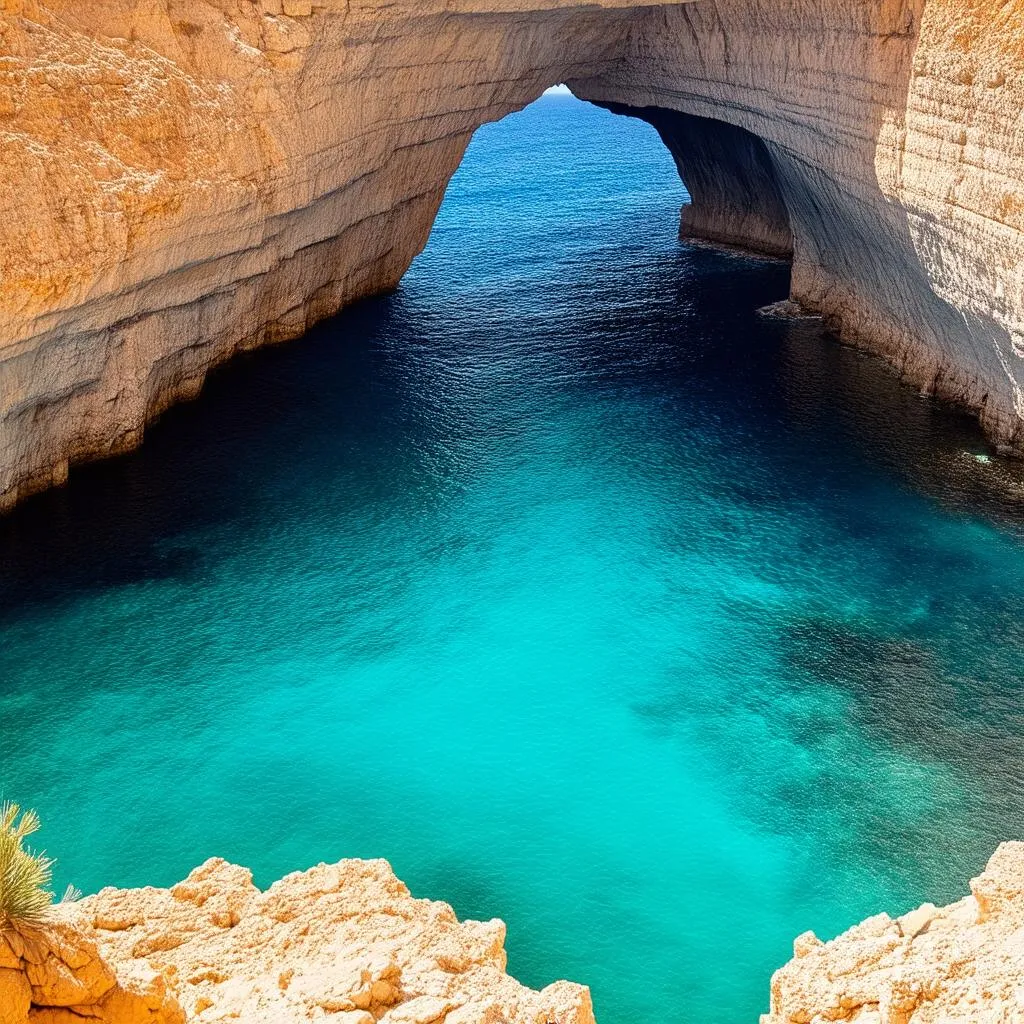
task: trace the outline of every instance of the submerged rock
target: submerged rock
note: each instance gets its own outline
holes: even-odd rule
[[[805,308],[799,303],[790,299],[775,302],[757,309],[758,314],[768,317],[783,319],[821,319],[821,315]]]

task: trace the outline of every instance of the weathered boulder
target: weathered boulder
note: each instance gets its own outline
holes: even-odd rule
[[[23,925],[0,932],[0,1023],[9,1024],[81,1024],[83,1018],[105,1024],[183,1024],[186,1017],[168,988],[162,974],[142,962],[115,967],[102,956],[95,941],[79,927],[57,916],[37,926]]]

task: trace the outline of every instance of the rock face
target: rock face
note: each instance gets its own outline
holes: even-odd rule
[[[794,959],[773,976],[770,1013],[762,1017],[762,1024],[816,1024],[828,1021],[846,1021],[867,1024],[1006,1024],[1024,1019],[1024,842],[1002,843],[981,876],[971,882],[972,895],[942,910],[928,904],[893,921],[886,913],[871,918],[824,945],[809,931],[794,942]]]
[[[793,235],[792,298],[821,313],[844,338],[883,354],[911,382],[977,411],[992,439],[1019,447],[1024,441],[1024,125],[1016,113],[1024,97],[1024,6],[983,0],[899,0],[853,4],[839,0],[704,0],[648,15],[628,57],[610,74],[578,85],[580,94],[596,100],[685,113],[738,126],[761,141]],[[744,182],[760,174],[761,152],[733,144],[710,155],[703,144],[692,153],[702,178],[713,160],[726,187],[737,180],[735,205],[742,211],[748,202]],[[688,158],[684,127],[673,147],[686,179]],[[723,218],[712,215],[712,236]]]
[[[80,1024],[83,1018],[116,1024],[184,1024],[184,1014],[160,973],[140,960],[115,968],[102,957],[95,941],[74,924],[56,919],[39,928],[21,928],[0,933],[0,1023],[11,1024]]]
[[[661,130],[697,200],[682,218],[686,234],[793,256],[793,298],[824,315],[846,338],[880,352],[914,383],[977,410],[994,440],[1024,444],[1024,122],[1024,7],[999,0],[685,0],[660,5],[641,0],[284,0],[0,0],[0,508],[65,478],[70,463],[132,448],[154,414],[198,391],[209,368],[239,350],[292,337],[351,300],[393,287],[425,241],[445,187],[476,127],[524,105],[553,83],[567,80],[579,95],[643,115]]]
[[[80,1024],[83,1018],[109,1024],[176,1024],[235,1020],[241,1024],[290,1024],[325,1018],[337,1024],[591,1024],[594,1020],[588,989],[561,981],[539,992],[528,990],[505,973],[504,926],[500,921],[460,923],[446,904],[414,899],[384,861],[344,861],[287,876],[264,893],[254,887],[248,870],[211,859],[171,889],[106,890],[79,903],[57,907],[58,920],[26,938],[17,933],[0,941],[0,1020],[5,1024]]]
[[[613,107],[615,111],[644,118],[655,127],[676,160],[680,173],[685,179],[691,202],[682,208],[681,237],[788,259],[793,257],[793,238],[788,209],[775,174],[773,161],[765,144],[756,136],[742,128],[721,121],[679,113],[659,108]]]

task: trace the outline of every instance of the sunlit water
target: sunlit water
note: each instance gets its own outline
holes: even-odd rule
[[[213,853],[252,866],[260,884],[325,858],[387,856],[415,894],[450,900],[461,915],[507,919],[511,970],[536,987],[563,975],[592,984],[600,1022],[753,1022],[766,1004],[769,978],[804,928],[829,936],[870,913],[957,897],[999,839],[1023,834],[1024,550],[1016,466],[989,461],[974,426],[901,388],[884,367],[823,337],[816,325],[759,319],[754,309],[786,294],[787,268],[681,247],[675,236],[682,187],[651,129],[566,98],[551,98],[480,132],[450,191],[430,244],[396,295],[360,305],[299,343],[259,354],[218,373],[199,402],[168,415],[137,455],[77,472],[69,488],[30,503],[0,524],[0,732],[3,790],[39,808],[63,884],[169,884]]]

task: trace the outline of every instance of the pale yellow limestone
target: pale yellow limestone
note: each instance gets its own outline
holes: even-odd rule
[[[246,869],[211,859],[171,889],[105,890],[76,904],[59,905],[46,926],[0,938],[0,1021],[4,1024],[81,1024],[82,1016],[102,1024],[170,1024],[235,1021],[245,1024],[302,1024],[313,1019],[341,1024],[594,1024],[589,992],[581,986],[559,981],[539,992],[525,988],[505,973],[504,926],[500,921],[460,923],[448,905],[413,898],[384,861],[348,860],[289,875],[261,893]]]
[[[774,975],[771,986],[771,1013],[762,1016],[762,1024],[821,1024],[838,1021],[860,1024],[1011,1024],[1024,1019],[1024,842],[1002,843],[983,873],[971,883],[972,896],[942,909],[929,904],[894,921],[885,914],[873,917],[824,945],[801,935],[794,948],[794,959]]]

